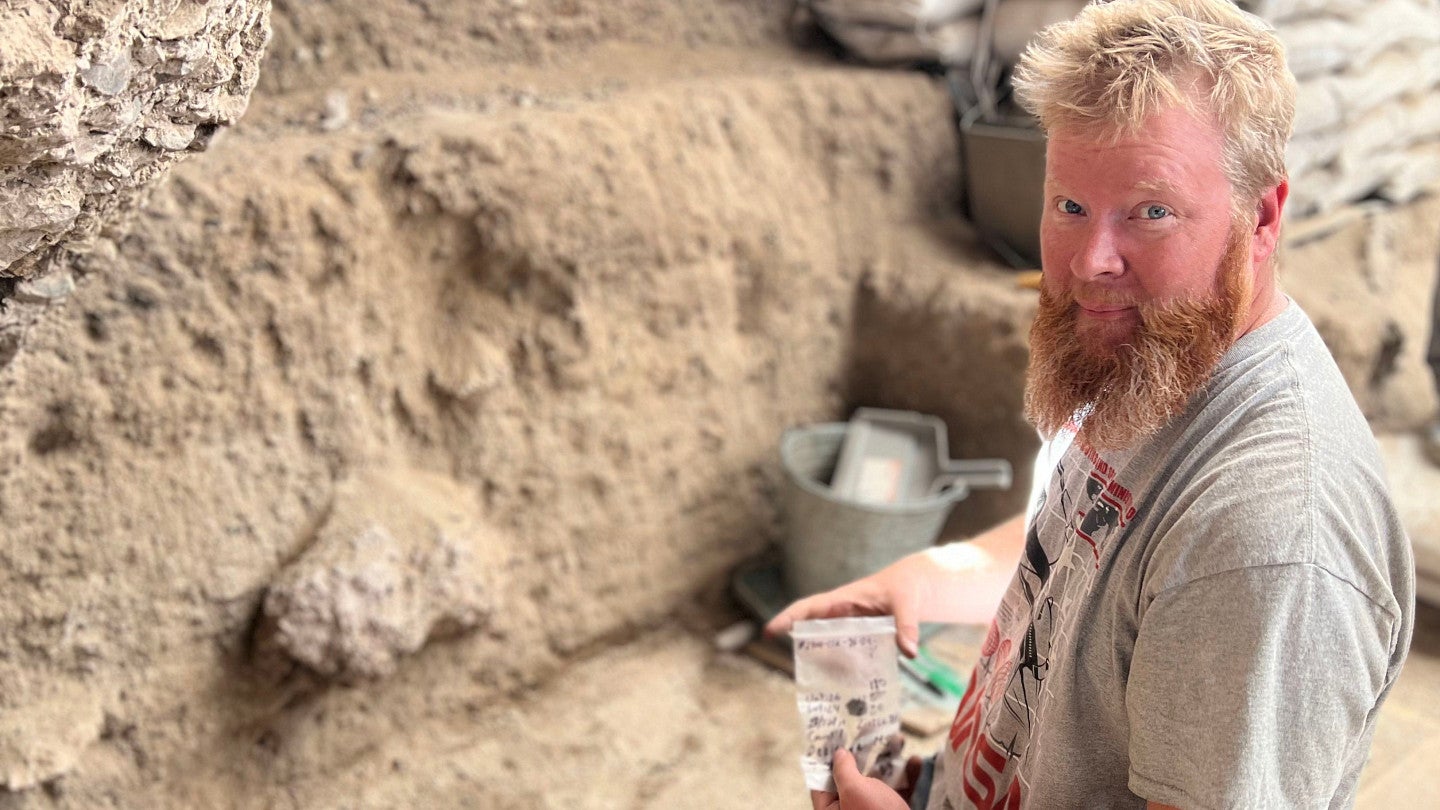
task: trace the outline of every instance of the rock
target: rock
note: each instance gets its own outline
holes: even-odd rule
[[[14,295],[16,300],[27,303],[44,304],[61,301],[70,295],[75,289],[74,279],[67,271],[57,271],[41,277],[26,280],[17,284]]]
[[[103,714],[99,701],[93,694],[77,685],[71,685],[37,702],[0,711],[0,790],[19,791],[32,789],[68,773],[74,768],[85,749],[99,738],[103,727]]]
[[[56,2],[0,5],[0,86],[6,89],[0,112],[0,277],[34,278],[65,264],[67,246],[94,236],[142,203],[144,192],[184,155],[204,149],[217,128],[235,123],[246,109],[270,32],[268,0],[103,0],[60,0]],[[0,308],[0,335],[17,346],[37,310],[24,306]],[[14,353],[0,352],[0,366]]]
[[[88,67],[81,69],[79,73],[81,80],[103,95],[114,96],[124,91],[134,73],[135,65],[127,55],[118,53],[99,57]]]
[[[7,265],[15,263],[43,246],[55,233],[69,230],[80,214],[82,197],[80,189],[73,185],[65,172],[49,168],[33,173],[27,183],[0,184],[0,264]]]
[[[331,132],[341,129],[350,121],[349,102],[348,94],[341,90],[334,90],[326,94],[324,108],[319,121],[320,128],[324,131]]]
[[[155,126],[147,127],[142,136],[144,142],[157,148],[173,151],[180,151],[188,148],[195,139],[197,129],[192,125],[188,125],[165,122],[158,122]]]
[[[462,507],[472,497],[448,479],[409,470],[364,474],[340,486],[330,517],[320,528],[313,543],[296,561],[281,571],[266,595],[255,649],[262,665],[273,670],[278,654],[324,677],[349,684],[390,675],[403,657],[413,653],[434,637],[456,634],[479,626],[491,610],[484,561],[499,545],[494,534]]]

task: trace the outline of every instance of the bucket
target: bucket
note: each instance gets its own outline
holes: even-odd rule
[[[868,503],[838,496],[830,486],[849,427],[848,423],[817,424],[789,429],[781,436],[780,453],[786,480],[782,494],[782,509],[786,525],[781,547],[785,583],[791,597],[797,598],[832,589],[870,574],[908,554],[931,547],[955,504],[968,495],[967,473],[956,475],[948,489],[893,503]],[[1009,464],[1001,459],[990,462],[968,462],[979,486],[998,479],[997,473],[1003,466],[1003,482],[1009,486]]]

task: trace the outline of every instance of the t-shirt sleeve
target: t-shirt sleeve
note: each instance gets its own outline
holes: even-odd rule
[[[1384,685],[1390,622],[1382,610],[1350,585],[1315,564],[1295,563],[1241,569],[1214,574],[1160,592],[1141,617],[1127,684],[1126,705],[1131,731],[1129,788],[1141,798],[1186,808],[1327,806],[1345,775],[1345,763],[1355,746],[1364,744],[1365,723]]]

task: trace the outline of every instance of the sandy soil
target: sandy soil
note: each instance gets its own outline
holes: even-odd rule
[[[0,382],[0,786],[0,809],[123,807],[803,807],[793,695],[787,681],[748,661],[712,652],[707,635],[735,615],[723,596],[727,571],[777,538],[775,440],[787,425],[840,418],[857,404],[918,408],[945,416],[957,455],[1009,457],[1023,476],[1035,440],[1017,413],[1032,295],[976,243],[954,210],[959,169],[945,90],[923,74],[860,69],[793,46],[782,34],[783,9],[757,0],[671,3],[631,0],[592,8],[567,0],[442,3],[275,3],[275,37],[246,121],[174,171],[124,238],[102,242],[79,264],[77,290],[40,320]],[[1433,271],[1435,199],[1401,209],[1359,213],[1316,226],[1292,251],[1293,294],[1317,316],[1368,412],[1399,428],[1431,408],[1420,365],[1423,295]],[[430,598],[394,601],[357,586],[314,591],[285,615],[304,630],[276,649],[256,642],[271,589],[323,573],[334,583],[396,582]],[[391,573],[372,580],[356,544],[374,525],[448,534],[446,543],[385,546]],[[950,535],[976,530],[1017,506],[1013,493],[977,495],[956,512]]]

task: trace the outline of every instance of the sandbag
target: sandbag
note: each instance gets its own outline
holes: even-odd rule
[[[1312,171],[1291,180],[1291,192],[1287,208],[1290,217],[1306,217],[1322,214],[1374,194],[1390,179],[1392,168],[1388,165],[1374,165],[1372,171],[1364,173],[1350,173],[1334,168],[1324,168]]]
[[[1400,97],[1440,87],[1440,45],[1413,43],[1400,43],[1394,48],[1378,54],[1368,62],[1350,68],[1343,73],[1324,80],[1336,97],[1346,120],[1355,120],[1359,115]]]
[[[977,48],[981,14],[986,0],[809,0],[805,4],[820,27],[856,57],[869,63],[886,65],[933,62],[948,66],[968,66]],[[1000,64],[1012,66],[1035,33],[1045,26],[1071,17],[1085,5],[1085,0],[1000,0],[995,4],[992,53]]]
[[[1242,8],[1272,23],[1289,20],[1293,18],[1328,13],[1349,16],[1362,11],[1374,0],[1242,0],[1239,4]]]
[[[1286,46],[1288,66],[1298,79],[1343,71],[1353,65],[1366,64],[1380,54],[1404,43],[1413,43],[1419,47],[1440,44],[1440,16],[1433,3],[1410,0],[1383,0],[1379,3],[1369,4],[1364,12],[1346,18],[1330,16],[1299,19],[1291,23],[1276,26],[1276,32]]]
[[[1288,66],[1297,79],[1304,79],[1338,71],[1351,64],[1361,61],[1367,47],[1361,39],[1362,33],[1360,27],[1346,20],[1326,17],[1301,20],[1292,25],[1277,27],[1277,34],[1285,45]]]
[[[1303,175],[1315,169],[1332,163],[1338,156],[1344,143],[1344,130],[1338,127],[1300,137],[1293,137],[1286,148],[1286,162],[1288,171],[1292,178]]]
[[[971,17],[951,21],[933,27],[905,29],[876,24],[834,23],[816,18],[822,28],[857,58],[875,65],[898,65],[931,62],[947,65],[966,65],[973,58],[978,36],[979,18]]]
[[[1299,137],[1341,126],[1345,121],[1346,109],[1336,85],[1336,77],[1325,76],[1299,83],[1297,90],[1294,126],[1294,136]]]
[[[1086,0],[999,0],[995,8],[993,39],[995,56],[1005,65],[1014,65],[1028,43],[1038,31],[1051,24],[1072,18],[1086,5]]]
[[[1287,216],[1291,218],[1303,218],[1313,216],[1327,210],[1324,195],[1326,189],[1332,187],[1335,182],[1336,172],[1333,168],[1319,167],[1300,173],[1292,173],[1290,180],[1290,192],[1286,207]]]
[[[1408,107],[1409,120],[1408,129],[1416,140],[1428,140],[1434,137],[1440,137],[1440,88],[1435,88],[1430,91],[1414,95]]]
[[[1440,169],[1436,168],[1437,147],[1440,143],[1440,93],[1427,91],[1396,99],[1366,113],[1357,122],[1292,139],[1287,149],[1287,167],[1291,180],[1290,208],[1292,216],[1309,216],[1373,194],[1395,202],[1407,202],[1425,191],[1440,190]]]
[[[1368,112],[1350,124],[1345,131],[1339,157],[1343,168],[1349,167],[1362,172],[1366,164],[1378,156],[1392,154],[1414,144],[1440,136],[1440,97],[1432,93],[1421,93],[1392,101]]]
[[[1381,195],[1395,203],[1406,203],[1425,193],[1440,191],[1440,139],[1413,145],[1398,157],[1398,166],[1380,190]]]
[[[964,17],[978,15],[985,0],[810,0],[809,5],[814,13],[834,22],[887,26],[900,29],[911,29],[931,26]]]

